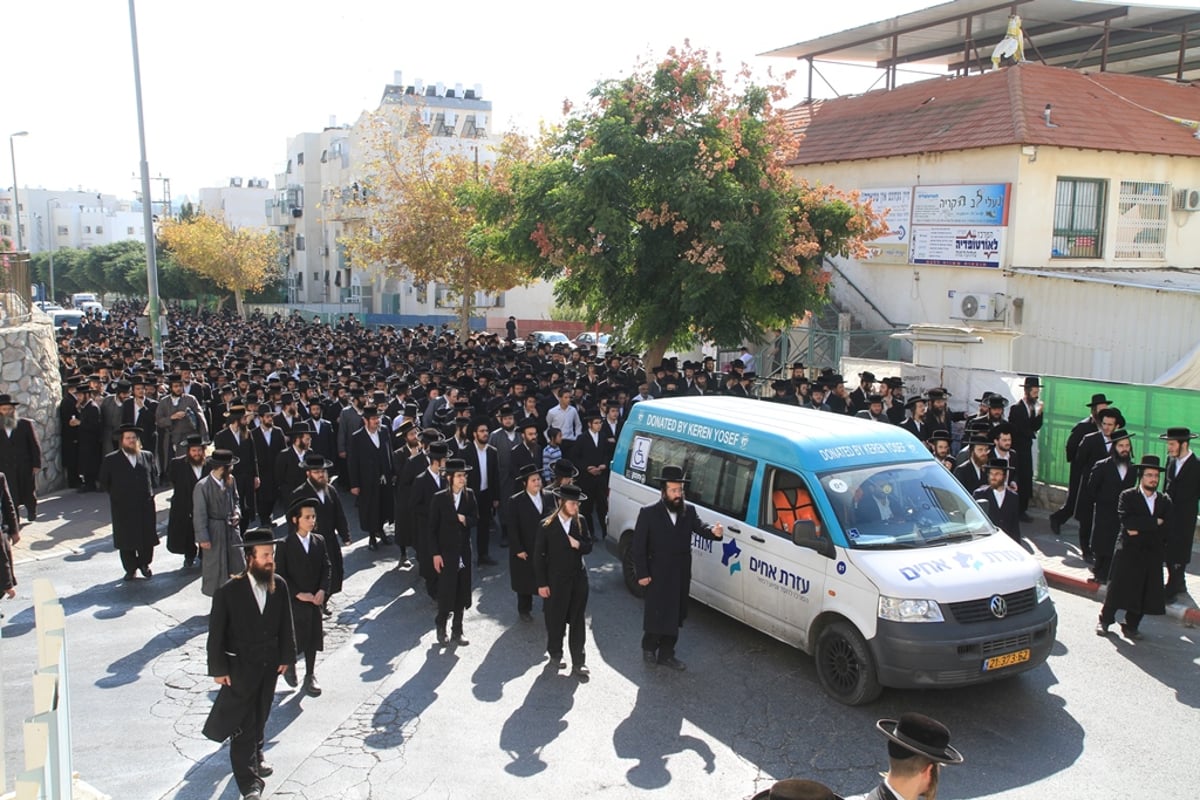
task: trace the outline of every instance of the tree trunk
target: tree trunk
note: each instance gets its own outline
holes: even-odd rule
[[[240,289],[234,289],[234,296],[237,314],[240,318],[244,319],[246,315],[245,314],[243,296],[243,291]]]
[[[664,335],[649,345],[643,363],[646,372],[649,373],[661,362],[663,357],[669,346],[672,337],[668,335]]]
[[[464,283],[460,288],[459,327],[459,342],[464,341],[470,334],[470,319],[473,303],[473,291],[468,283]]]

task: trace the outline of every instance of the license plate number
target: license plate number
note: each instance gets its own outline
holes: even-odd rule
[[[1031,649],[1024,649],[1018,651],[990,658],[984,661],[982,667],[982,671],[990,671],[1011,666],[1029,661],[1031,657]]]

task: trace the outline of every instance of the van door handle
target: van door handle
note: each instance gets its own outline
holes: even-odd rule
[[[751,539],[756,542],[765,543],[765,538],[751,533]]]
[[[741,531],[739,527],[732,525],[728,525],[730,526],[727,526],[729,531],[733,533],[738,533],[739,535]]]

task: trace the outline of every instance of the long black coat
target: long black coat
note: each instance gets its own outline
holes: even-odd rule
[[[1168,528],[1172,515],[1172,504],[1169,497],[1160,493],[1156,497],[1155,509],[1152,515],[1139,486],[1121,492],[1118,502],[1118,514],[1121,524],[1121,530],[1111,566],[1105,606],[1145,614],[1165,614],[1165,596],[1162,571],[1163,557]],[[1136,536],[1130,535],[1130,531],[1138,531]]]
[[[508,508],[508,520],[510,583],[512,590],[518,594],[533,595],[538,589],[533,561],[536,536],[544,517],[555,512],[555,499],[545,492],[541,492],[542,511],[538,510],[528,493],[523,490],[510,496]],[[525,553],[526,559],[517,558],[519,553]]]
[[[15,427],[10,436],[5,430],[0,430],[0,472],[5,473],[13,500],[19,505],[28,505],[35,500],[35,483],[33,469],[42,467],[42,453],[37,436],[30,421],[26,419],[18,419]]]
[[[1108,457],[1110,444],[1099,430],[1085,436],[1081,442],[1076,452],[1074,464],[1080,476],[1079,492],[1075,508],[1075,519],[1086,519],[1086,513],[1090,513],[1094,504],[1094,498],[1089,494],[1088,481],[1092,469],[1096,463]]]
[[[451,490],[447,488],[434,494],[430,507],[430,529],[433,536],[433,555],[441,555],[444,565],[438,577],[439,598],[446,592],[445,587],[457,587],[454,606],[468,609],[471,605],[471,529],[476,525],[478,518],[478,508],[474,492],[468,488],[464,488],[459,503],[459,509],[455,509]],[[460,513],[466,520],[465,525],[458,520]]]
[[[199,481],[186,455],[173,458],[169,463],[167,472],[173,489],[168,519],[167,550],[172,553],[188,555],[195,546],[195,534],[193,524],[193,494],[196,485]],[[208,475],[211,470],[205,463],[201,468],[200,480]]]
[[[1173,476],[1174,463],[1169,464],[1164,473],[1165,479],[1164,492],[1170,496],[1174,509],[1174,515],[1170,522],[1165,554],[1166,562],[1172,564],[1186,564],[1190,562],[1193,542],[1197,520],[1197,510],[1200,503],[1200,461],[1194,453],[1185,462],[1177,476]]]
[[[1087,479],[1088,496],[1094,501],[1091,547],[1097,554],[1110,555],[1114,550],[1121,526],[1118,514],[1118,504],[1121,493],[1137,484],[1137,471],[1132,464],[1128,465],[1125,478],[1121,478],[1115,461],[1111,456],[1096,462]]]
[[[260,483],[256,498],[257,508],[260,515],[273,513],[278,493],[276,478],[274,471],[276,455],[287,447],[284,435],[272,427],[269,442],[263,428],[259,427],[252,432],[251,437],[255,451]]]
[[[207,645],[208,674],[213,677],[230,676],[232,685],[221,687],[203,729],[204,736],[221,743],[241,726],[253,712],[262,695],[273,691],[280,666],[295,665],[296,654],[290,587],[276,576],[274,591],[268,594],[264,610],[260,612],[250,584],[252,579],[244,575],[225,582],[214,594]]]
[[[301,499],[313,498],[318,500],[316,530],[324,538],[331,566],[331,573],[329,594],[335,594],[342,591],[345,574],[344,560],[342,546],[350,543],[351,537],[349,527],[339,493],[331,486],[327,486],[323,503],[313,487],[306,479],[291,495],[291,502]]]
[[[296,650],[301,653],[323,650],[323,616],[320,607],[310,602],[305,602],[295,599],[298,593],[315,593],[320,590],[328,596],[331,590],[331,564],[325,540],[319,533],[310,534],[310,547],[306,553],[297,533],[291,531],[282,544],[276,548],[275,573],[287,582],[292,600],[292,611]]]
[[[100,489],[109,493],[114,547],[118,550],[148,550],[157,545],[156,514],[152,484],[153,471],[150,453],[143,451],[138,454],[136,466],[131,465],[124,451],[119,449],[107,455],[102,462],[97,482]]]
[[[78,436],[78,465],[79,471],[86,481],[94,480],[99,470],[101,459],[110,450],[105,448],[103,441],[103,423],[100,406],[93,402],[88,402],[79,409],[80,424],[76,429]]]
[[[13,558],[11,549],[10,538],[19,531],[20,525],[15,504],[9,492],[7,481],[4,475],[0,472],[0,522],[4,530],[0,530],[0,591],[6,591],[16,586],[17,582],[13,565]]]
[[[994,493],[990,486],[986,484],[977,488],[973,493],[974,498],[984,508],[991,522],[1002,530],[1013,539],[1019,542],[1021,537],[1020,524],[1019,498],[1017,494],[1009,489],[1005,489],[1003,504],[997,504]]]
[[[641,509],[636,522],[632,546],[637,580],[647,577],[652,579],[646,589],[644,609],[644,631],[651,634],[676,636],[687,615],[691,575],[692,549],[692,535],[699,535],[707,539],[715,539],[710,525],[702,523],[694,506],[687,502],[672,525],[665,503],[661,500]]]
[[[350,489],[358,488],[357,507],[361,530],[370,533],[379,533],[389,519],[394,501],[392,482],[394,476],[389,435],[381,426],[378,431],[379,447],[374,446],[364,427],[351,435],[347,453],[347,465]]]
[[[143,406],[139,413],[136,408],[134,398],[130,397],[123,402],[121,424],[128,424],[137,425],[140,429],[139,437],[143,451],[157,453],[157,438],[156,415],[158,403],[148,398],[143,401]]]
[[[297,456],[294,448],[290,446],[275,455],[274,474],[278,496],[284,503],[307,478],[307,473],[302,464],[302,456]]]
[[[414,534],[414,545],[417,551],[419,574],[427,580],[433,580],[436,575],[432,566],[432,556],[435,551],[435,536],[430,524],[431,509],[434,496],[445,487],[445,479],[435,479],[426,467],[413,481],[410,498]]]
[[[581,542],[578,549],[572,547],[555,510],[551,508],[551,515],[538,523],[535,543],[531,557],[537,585],[550,588],[551,598],[563,593],[560,588],[579,579],[587,580],[587,573],[582,557],[591,552],[594,543],[586,523],[579,515],[571,523],[571,537]]]
[[[215,435],[213,442],[214,449],[223,449],[231,451],[239,460],[231,469],[237,487],[243,520],[253,520],[257,506],[254,479],[258,477],[257,451],[251,432],[243,428],[240,432],[240,442],[227,426]]]
[[[394,505],[395,539],[398,546],[411,547],[415,545],[416,531],[411,510],[412,502],[412,485],[421,472],[427,470],[429,462],[428,457],[421,450],[414,454],[405,444],[393,451],[393,462],[397,473],[394,489]]]

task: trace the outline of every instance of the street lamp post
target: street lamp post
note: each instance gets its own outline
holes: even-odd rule
[[[9,135],[10,147],[10,157],[12,169],[13,181],[13,199],[16,234],[16,250],[19,252],[23,249],[20,218],[20,207],[16,165],[15,160],[15,154],[14,139],[17,137],[23,137],[28,135],[28,131],[19,131]]]
[[[160,305],[152,210],[150,188],[150,178],[147,156],[143,109],[135,7],[135,0],[128,0],[137,116],[140,150],[140,163],[147,270],[148,300],[147,310],[154,362],[159,368],[163,368],[163,350],[159,316]]]
[[[55,220],[51,210],[51,203],[53,203],[55,209],[59,207],[59,198],[47,198],[47,229],[49,236],[49,252],[48,256],[49,262],[48,268],[49,278],[49,290],[50,294],[49,301],[52,303],[56,302],[55,287],[54,260],[54,256],[56,241],[56,229]]]

